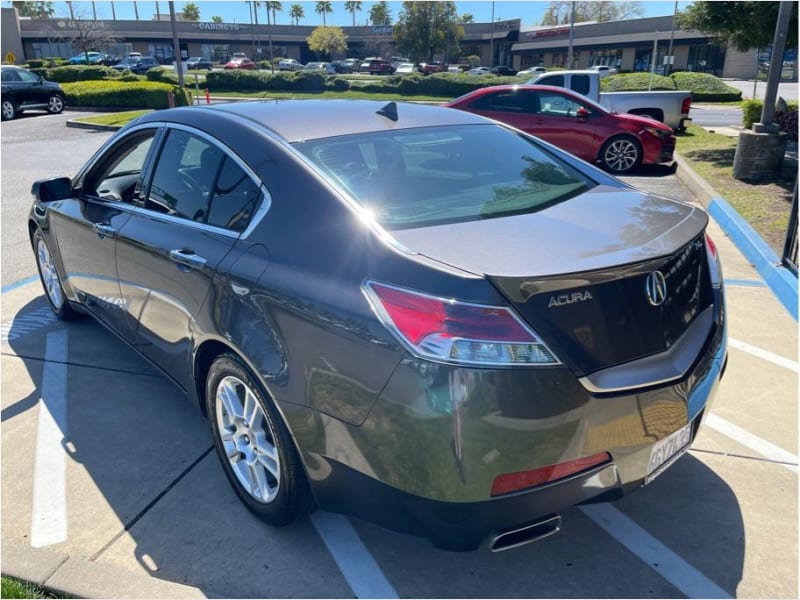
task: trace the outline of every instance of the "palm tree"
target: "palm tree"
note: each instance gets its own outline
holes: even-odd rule
[[[133,1],[133,6],[135,14],[135,18],[138,22],[139,18],[139,15],[137,2],[135,1]]]
[[[181,13],[182,18],[187,21],[200,21],[200,8],[194,2],[188,2],[184,7]]]
[[[345,9],[350,12],[351,12],[352,16],[353,26],[357,25],[356,24],[355,13],[357,11],[361,11],[361,6],[362,2],[356,0],[350,1],[351,0],[344,2]]]
[[[214,23],[221,23],[223,22],[223,18],[221,16],[215,15],[213,17],[212,15],[211,21]]]
[[[276,24],[277,19],[276,18],[276,12],[283,12],[282,3],[276,0],[266,1],[265,3],[267,10],[272,12],[272,25]]]
[[[291,18],[296,26],[299,25],[299,20],[304,18],[304,10],[302,6],[298,4],[293,4],[290,9],[289,13]]]
[[[470,13],[465,13],[461,16],[460,21],[462,23],[474,23],[474,16]]]
[[[112,13],[112,20],[116,21],[115,5],[114,7],[115,2],[112,1],[111,3],[110,1]]]
[[[322,15],[323,21],[323,26],[326,26],[326,14],[331,14],[333,11],[330,1],[324,0],[320,1],[317,1],[316,4],[315,12]]]

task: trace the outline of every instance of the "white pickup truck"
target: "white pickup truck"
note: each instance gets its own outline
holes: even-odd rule
[[[692,120],[689,116],[691,105],[692,95],[690,91],[646,91],[624,92],[600,92],[600,82],[602,75],[596,71],[588,70],[576,70],[572,71],[555,71],[539,74],[526,83],[540,85],[547,85],[568,88],[597,102],[611,112],[632,114],[651,117],[679,131],[684,131]]]

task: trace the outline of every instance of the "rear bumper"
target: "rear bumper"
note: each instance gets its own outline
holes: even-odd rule
[[[390,529],[427,538],[441,548],[466,551],[490,545],[497,535],[541,520],[578,504],[614,500],[645,485],[655,444],[690,424],[690,441],[694,438],[711,404],[727,360],[727,342],[721,291],[716,299],[715,321],[703,348],[686,374],[677,382],[611,394],[590,393],[566,368],[524,369],[468,369],[407,358],[400,364],[363,424],[359,428],[319,413],[299,413],[292,421],[312,487],[320,508],[359,517]],[[540,486],[495,497],[489,495],[495,477],[575,460],[601,452],[609,452],[610,462]]]

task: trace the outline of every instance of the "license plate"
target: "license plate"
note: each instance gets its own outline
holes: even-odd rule
[[[647,485],[662,473],[688,449],[691,438],[691,422],[684,427],[665,438],[657,442],[652,448],[644,484]]]

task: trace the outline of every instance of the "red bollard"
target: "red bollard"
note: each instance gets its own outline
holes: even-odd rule
[[[205,94],[206,104],[210,104],[210,96],[208,88],[205,89]]]

